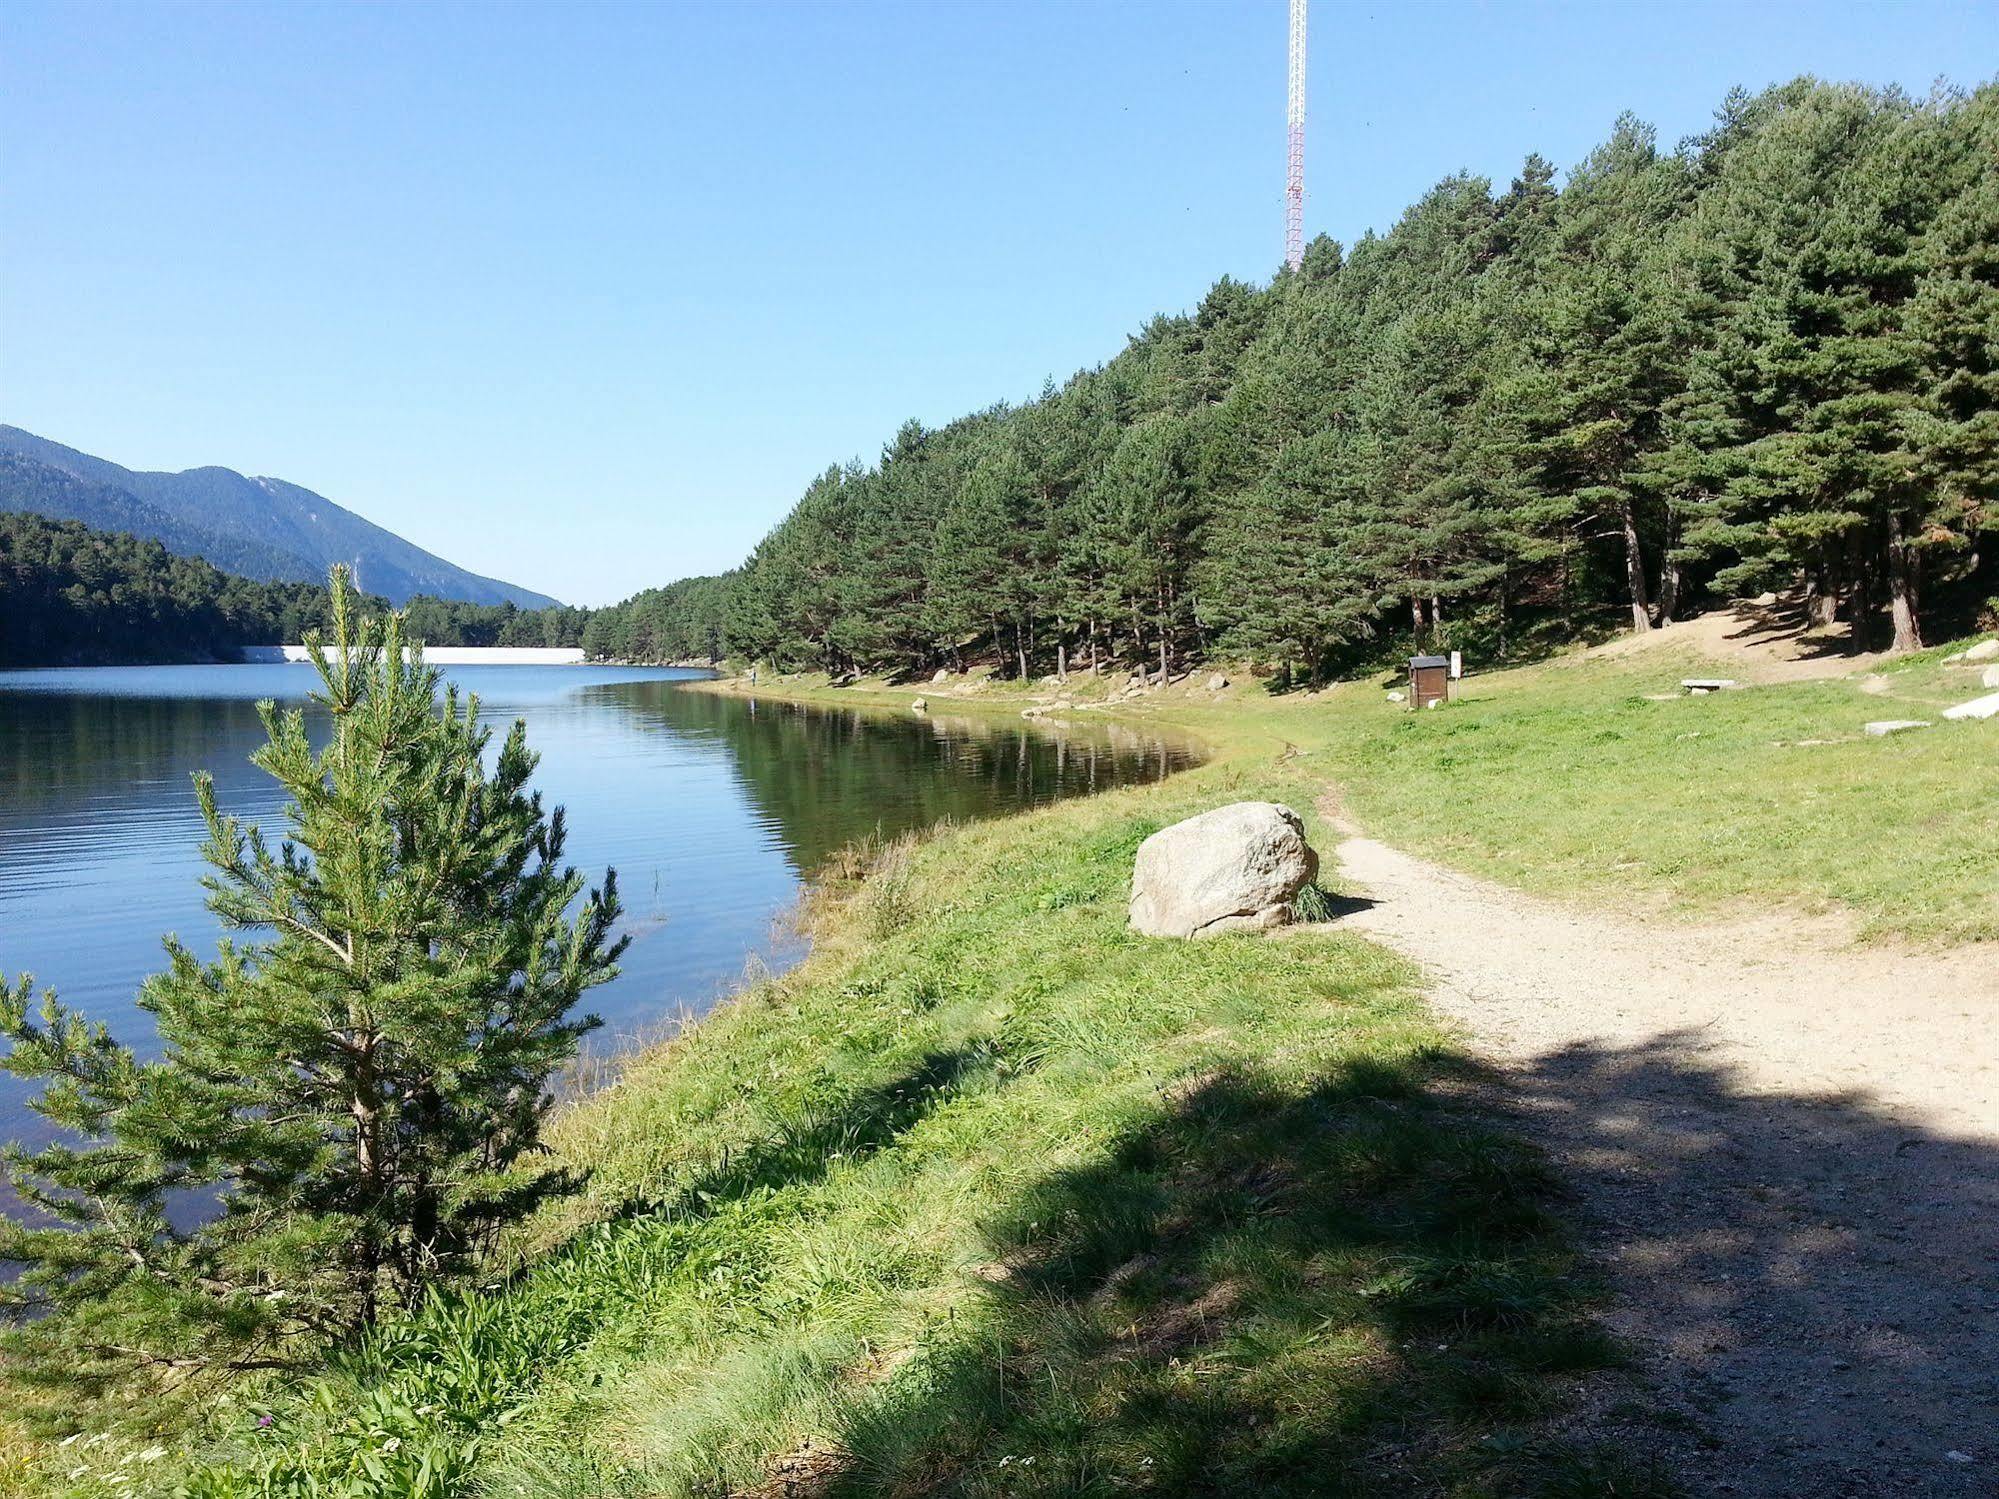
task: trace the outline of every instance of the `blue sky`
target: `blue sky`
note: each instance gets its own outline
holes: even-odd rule
[[[588,604],[736,562],[826,464],[875,453],[904,418],[942,421],[1106,359],[1155,311],[1188,308],[1220,274],[1263,280],[1281,257],[1285,2],[622,5],[108,5],[11,0],[0,14],[0,418],[136,468],[224,465],[302,483],[465,565]],[[1317,4],[1312,19],[1306,227],[1344,239],[1387,225],[1434,180],[1461,167],[1505,181],[1530,149],[1572,164],[1629,108],[1673,140],[1703,128],[1726,90],[1810,73],[1925,89],[1938,77],[1974,84],[1999,72],[1999,0],[1923,4]]]

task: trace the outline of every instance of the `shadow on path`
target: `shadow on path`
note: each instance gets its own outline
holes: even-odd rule
[[[1666,1402],[1706,1435],[1678,1442],[1673,1465],[1694,1493],[1784,1496],[1959,1496],[1999,1494],[1999,1153],[1990,1142],[1949,1137],[1902,1122],[1859,1094],[1813,1097],[1744,1091],[1726,1068],[1702,1058],[1700,1034],[1683,1030],[1633,1046],[1571,1045],[1510,1071],[1514,1100],[1582,1196],[1584,1227],[1615,1288],[1611,1325],[1639,1346]]]

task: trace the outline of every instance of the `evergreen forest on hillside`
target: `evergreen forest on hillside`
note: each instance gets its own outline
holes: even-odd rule
[[[1502,191],[1469,174],[1439,182],[1388,232],[1346,248],[1322,237],[1264,288],[1222,279],[1190,315],[1155,317],[1116,357],[1021,406],[1001,404],[935,429],[907,423],[873,463],[828,468],[737,571],[654,590],[592,615],[583,639],[591,654],[646,661],[727,655],[831,672],[915,672],[980,656],[1020,675],[1114,661],[1176,671],[1207,655],[1255,659],[1312,673],[1409,644],[1448,644],[1502,657],[1539,633],[1658,627],[1716,598],[1799,587],[1822,626],[1845,620],[1857,645],[1918,646],[1923,632],[1970,622],[1999,591],[1999,86],[1928,96],[1803,80],[1725,101],[1709,133],[1668,150],[1631,117],[1563,180],[1538,156]]]
[[[0,667],[233,660],[245,645],[292,643],[327,624],[328,591],[319,584],[256,581],[223,572],[197,557],[176,556],[159,541],[28,513],[0,513]],[[486,605],[416,596],[404,608],[409,636],[432,645],[579,646],[588,611],[559,606],[526,612],[509,603]],[[369,596],[363,606],[386,613],[388,601]]]
[[[173,555],[158,541],[25,513],[0,513],[0,667],[230,660],[244,644],[293,641],[326,623],[327,589],[309,583],[254,581],[223,572],[201,560]]]

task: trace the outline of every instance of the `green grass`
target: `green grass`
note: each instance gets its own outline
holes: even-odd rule
[[[1978,693],[1978,676],[1941,666],[1939,650],[1887,668],[1883,693],[1862,692],[1854,679],[1775,685],[1656,702],[1699,662],[1666,651],[1624,661],[1584,657],[1466,682],[1459,702],[1423,715],[1383,711],[1360,689],[1328,705],[1334,732],[1327,753],[1361,823],[1380,838],[1522,887],[1575,896],[1623,898],[1636,889],[1700,910],[1791,908],[1850,913],[1865,937],[1966,941],[1999,939],[1999,722],[1942,723],[1939,709]],[[1885,739],[1863,735],[1864,722],[1890,718],[1930,718],[1937,727]]]
[[[1965,641],[1916,654],[1861,674],[1688,697],[1677,686],[1687,675],[1751,676],[1741,661],[1715,661],[1661,639],[1653,649],[1625,656],[1584,653],[1466,679],[1449,707],[1418,715],[1388,701],[1378,682],[1348,682],[1323,693],[1270,697],[1246,677],[1220,701],[1191,683],[1114,706],[1118,715],[1184,729],[1228,750],[1282,748],[1335,788],[1370,835],[1523,888],[1599,902],[1627,902],[1635,893],[1688,914],[1781,908],[1848,914],[1863,938],[1961,942],[1999,940],[1999,722],[1942,722],[1942,708],[1984,693],[1978,670],[1943,664]],[[928,688],[933,710],[1015,712],[1029,692],[1045,698],[1057,689],[986,680],[970,698]],[[814,699],[903,705],[919,690],[874,684],[831,690],[804,676],[780,681],[776,690]],[[1863,735],[1864,722],[1893,718],[1930,719],[1936,727],[1883,739]],[[1080,699],[1100,696],[1105,687],[1078,676],[1061,692]]]
[[[1687,915],[1788,909],[1846,914],[1862,938],[1960,942],[1999,940],[1999,721],[1943,722],[1941,709],[1984,693],[1978,670],[1944,664],[1964,641],[1846,676],[1687,697],[1677,684],[1690,675],[1748,676],[1742,662],[1713,661],[1661,639],[1653,649],[1621,657],[1585,652],[1465,680],[1448,708],[1417,714],[1388,701],[1378,682],[1346,683],[1320,694],[1267,697],[1254,682],[1218,702],[1194,683],[1116,706],[1118,714],[1185,729],[1224,747],[1287,747],[1299,768],[1320,774],[1371,836],[1520,887],[1600,903],[1646,899]],[[903,703],[908,691],[818,689],[807,679],[785,687],[814,697]],[[968,702],[1016,712],[1024,690],[994,681]],[[1934,728],[1885,738],[1864,735],[1866,721],[1927,718]],[[1092,689],[1080,679],[1065,691],[1087,698]]]
[[[1576,1379],[1616,1361],[1553,1217],[1554,1189],[1534,1154],[1490,1126],[1397,959],[1327,930],[1178,942],[1137,938],[1124,924],[1127,877],[1137,842],[1162,823],[1239,794],[1275,795],[1307,810],[1319,786],[1312,772],[1248,752],[1167,782],[878,851],[872,875],[818,901],[816,954],[792,975],[764,982],[561,1118],[557,1148],[594,1172],[587,1196],[534,1226],[490,1289],[443,1296],[313,1381],[243,1395],[147,1468],[192,1494],[1005,1494],[1430,1492],[1459,1495],[1665,1492],[1645,1469],[1547,1434]],[[95,1458],[71,1492],[114,1493]]]
[[[1334,841],[1312,810],[1331,787],[1376,836],[1515,883],[1602,902],[1644,893],[1671,907],[1842,909],[1874,936],[1968,941],[1999,936],[1999,724],[1952,725],[1883,741],[1858,732],[1872,717],[1927,717],[1976,689],[1931,652],[1888,669],[1884,693],[1839,680],[1658,701],[1698,664],[1666,649],[1624,659],[1585,655],[1472,680],[1450,708],[1415,716],[1363,683],[1308,697],[1162,692],[1118,711],[1207,739],[1215,760],[1170,782],[857,853],[809,908],[815,955],[789,976],[766,980],[557,1120],[555,1148],[592,1175],[587,1194],[529,1226],[487,1286],[446,1293],[310,1380],[243,1388],[157,1452],[119,1439],[0,1449],[0,1486],[26,1493],[553,1495],[1252,1493],[1650,1495],[1668,1488],[1642,1461],[1551,1437],[1576,1386],[1617,1361],[1557,1224],[1558,1185],[1482,1111],[1485,1086],[1431,1025],[1404,965],[1360,940],[1322,929],[1177,944],[1134,937],[1122,910],[1133,850],[1152,828],[1231,799],[1269,796],[1306,811],[1321,850]],[[995,684],[981,695],[1011,715],[1021,692]]]

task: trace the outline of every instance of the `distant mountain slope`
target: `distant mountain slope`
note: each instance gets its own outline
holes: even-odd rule
[[[258,542],[229,538],[184,522],[125,490],[87,479],[12,452],[0,451],[0,513],[32,514],[55,520],[73,520],[100,530],[121,532],[157,540],[175,555],[201,559],[226,572],[263,581],[317,581],[320,572],[299,556]]]
[[[155,538],[179,555],[200,556],[226,570],[259,579],[318,581],[334,561],[352,565],[359,587],[399,604],[418,593],[488,605],[509,602],[530,610],[557,602],[548,596],[459,568],[305,488],[276,479],[250,478],[226,468],[208,467],[177,473],[134,471],[10,426],[0,425],[0,465],[0,511],[30,511]]]

